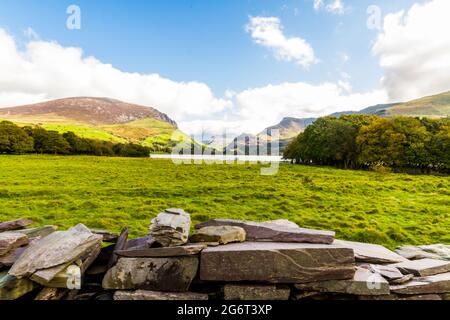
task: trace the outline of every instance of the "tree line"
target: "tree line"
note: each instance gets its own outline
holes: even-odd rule
[[[403,117],[384,118],[373,115],[344,115],[340,117],[322,117],[310,126],[287,146],[284,152],[284,159],[290,159],[293,163],[332,166],[353,169],[367,169],[406,172],[420,172],[424,173],[437,172],[450,173],[450,118],[438,119]]]
[[[0,123],[0,154],[23,154],[32,153],[58,155],[86,155],[105,156],[136,157],[148,157],[150,153],[150,148],[131,143],[127,144],[109,142],[92,139],[82,138],[71,132],[61,134],[56,131],[50,131],[38,126],[30,126],[20,127],[13,123],[8,121],[4,121]]]

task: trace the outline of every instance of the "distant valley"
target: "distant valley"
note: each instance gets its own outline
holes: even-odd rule
[[[337,117],[347,114],[364,114],[368,115],[372,114],[384,117],[401,116],[440,118],[444,118],[450,116],[450,91],[440,94],[426,97],[404,103],[382,104],[373,106],[357,111],[347,111],[334,113],[330,115]],[[244,134],[237,137],[227,145],[226,150],[229,153],[245,154],[246,149],[251,151],[257,149],[257,141],[259,136],[260,143],[264,143],[272,139],[266,134],[275,129],[279,130],[279,142],[281,150],[294,138],[318,119],[316,118],[300,118],[286,117],[278,124],[267,128],[257,135]]]
[[[70,131],[81,137],[119,143],[133,142],[148,146],[155,152],[168,152],[178,143],[182,141],[193,141],[190,137],[179,130],[176,122],[167,115],[151,107],[132,104],[108,98],[76,97],[50,101],[31,105],[6,108],[0,108],[0,119],[11,121],[19,125],[38,125],[48,130],[54,130],[62,133]],[[279,142],[282,149],[294,138],[311,124],[315,122],[316,118],[300,118],[286,117],[279,123],[264,130],[257,135],[243,134],[233,139],[227,139],[221,136],[214,136],[200,143],[204,146],[230,154],[244,154],[248,152],[256,155],[258,148],[258,143],[266,145],[268,141]],[[372,114],[385,117],[396,116],[406,116],[440,118],[450,116],[450,92],[443,93],[403,103],[383,104],[369,107],[356,112],[352,111],[335,113],[331,115],[338,117],[344,114]],[[279,130],[279,139],[270,136],[273,129]]]

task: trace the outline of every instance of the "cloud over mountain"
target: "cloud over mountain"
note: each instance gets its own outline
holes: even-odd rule
[[[15,38],[0,28],[0,103],[0,107],[19,105],[61,98],[78,96],[107,97],[142,105],[152,106],[174,118],[179,124],[181,129],[188,133],[199,133],[204,129],[209,132],[222,133],[224,129],[233,134],[244,132],[256,133],[287,116],[319,116],[342,110],[354,109],[385,101],[386,97],[381,89],[363,93],[352,93],[349,87],[341,84],[328,82],[315,84],[303,82],[291,82],[276,84],[269,84],[263,87],[251,88],[241,92],[228,91],[223,98],[215,96],[207,84],[195,81],[179,82],[164,78],[156,74],[144,74],[124,72],[93,57],[85,57],[81,48],[64,47],[55,42],[41,40],[28,42],[23,50],[19,50]]]
[[[208,113],[220,112],[230,106],[230,102],[224,99],[215,98],[209,86],[204,83],[194,81],[184,82],[178,82],[164,78],[157,74],[144,74],[124,72],[93,57],[85,57],[81,48],[64,47],[55,42],[41,41],[29,41],[23,51],[19,51],[15,39],[4,30],[0,28],[0,107],[5,107],[67,97],[82,96],[110,97],[129,102],[151,106],[156,106],[168,114],[176,114],[179,120]]]
[[[383,28],[373,47],[373,52],[380,58],[380,65],[384,70],[383,84],[387,91],[391,100],[396,101],[404,101],[449,90],[450,86],[450,39],[449,35],[450,21],[448,15],[450,11],[450,0],[434,0],[421,4],[415,4],[407,11],[389,14],[385,17]]]

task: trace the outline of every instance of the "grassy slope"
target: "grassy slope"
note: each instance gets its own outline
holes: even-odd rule
[[[127,140],[116,136],[110,133],[100,129],[94,127],[90,127],[81,125],[59,124],[45,124],[41,126],[47,130],[52,130],[57,131],[61,133],[72,132],[76,134],[77,136],[85,138],[102,140],[103,141],[109,141],[117,143],[126,143]]]
[[[391,115],[423,116],[436,117],[445,117],[450,115],[450,92],[446,92],[441,94],[427,97],[404,103],[399,104],[393,107],[388,109],[388,114]]]
[[[154,143],[158,143],[161,145],[170,145],[172,136],[175,131],[176,142],[188,138],[171,124],[151,118],[147,118],[138,120],[124,124],[99,126],[97,127],[75,122],[69,119],[63,117],[51,116],[43,117],[26,117],[10,119],[12,121],[21,126],[38,124],[49,130],[54,130],[63,133],[71,131],[83,138],[98,139],[104,141],[109,141],[119,143],[125,143],[129,142],[140,143],[144,145],[150,146]]]
[[[33,218],[38,225],[54,223],[65,228],[81,222],[91,227],[118,231],[123,226],[130,226],[132,236],[145,235],[151,218],[164,209],[171,207],[180,207],[191,213],[195,223],[213,218],[251,219],[259,221],[284,218],[293,220],[303,227],[335,230],[340,238],[384,244],[391,248],[404,243],[413,244],[450,243],[450,178],[446,177],[397,175],[286,165],[282,165],[278,176],[260,176],[258,165],[175,165],[169,160],[79,157],[29,156],[0,156],[0,221],[22,217]]]
[[[136,143],[141,143],[150,144],[154,141],[157,141],[165,143],[169,143],[172,133],[176,130],[174,126],[168,123],[150,118],[146,118],[123,124],[104,126],[101,127],[102,129],[115,135],[129,140]]]

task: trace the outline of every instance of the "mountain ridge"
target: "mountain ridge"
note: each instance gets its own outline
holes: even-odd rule
[[[68,98],[58,99],[39,103],[5,108],[0,108],[0,117],[8,119],[20,119],[38,122],[41,120],[46,120],[46,122],[56,122],[66,120],[98,126],[99,125],[109,125],[125,123],[146,118],[151,118],[165,122],[177,127],[177,123],[167,115],[154,108],[140,105],[123,102],[115,99],[100,97],[72,97]]]
[[[109,98],[87,97],[71,97],[27,105],[4,108],[0,108],[0,119],[8,120],[23,126],[30,125],[38,125],[48,130],[53,130],[61,133],[72,132],[83,138],[88,138],[121,143],[132,142],[151,147],[155,151],[163,151],[168,152],[172,146],[188,137],[178,129],[178,124],[167,115],[154,108],[123,102],[119,100]]]
[[[338,117],[345,115],[359,114],[364,115],[377,115],[382,117],[401,116],[426,117],[445,117],[450,115],[450,91],[439,94],[428,96],[406,102],[383,104],[376,105],[367,107],[359,111],[348,111],[338,112],[328,115]],[[256,137],[259,136],[266,140],[270,134],[270,130],[274,129],[278,129],[280,133],[280,148],[282,149],[294,138],[306,129],[306,127],[315,122],[319,118],[305,118],[285,117],[277,124],[269,127],[265,129],[260,133],[256,135],[249,135],[250,140],[250,145],[245,146],[248,148],[254,148],[251,141],[256,141]],[[226,148],[232,150],[238,153],[243,153],[245,145],[241,142],[236,147],[235,143],[230,143]],[[242,133],[234,140],[245,141]]]
[[[380,104],[368,107],[367,107],[359,111],[348,111],[338,112],[328,115],[338,117],[342,115],[361,114],[377,115],[382,117],[397,116],[411,116],[434,117],[445,117],[450,115],[450,91],[438,94],[429,96],[400,103]],[[302,129],[304,130],[308,125],[313,123],[318,118],[303,118],[285,117],[281,122],[276,125],[269,127],[261,132],[265,132],[266,130],[274,128],[286,131],[296,131],[291,127],[287,127],[286,124],[293,123],[303,123],[307,124]],[[298,130],[294,137],[303,131]],[[288,138],[284,137],[281,135],[282,138]],[[290,121],[286,121],[287,118]]]
[[[140,143],[144,145],[156,145],[157,149],[168,150],[165,146],[172,146],[179,141],[188,138],[185,134],[178,130],[178,124],[166,114],[161,112],[154,108],[120,101],[120,100],[103,97],[71,97],[33,104],[4,108],[0,108],[0,118],[25,125],[40,125],[49,130],[55,130],[61,132],[73,131],[83,137],[96,138],[107,141]],[[450,91],[439,94],[425,97],[402,103],[381,104],[365,108],[359,111],[351,111],[337,112],[330,115],[338,117],[345,114],[372,114],[385,117],[398,116],[444,117],[450,115]],[[242,134],[233,139],[224,140],[219,137],[214,137],[204,144],[220,150],[224,144],[228,146],[224,149],[240,151],[244,148],[253,147],[259,136],[260,142],[272,140],[270,130],[278,129],[280,133],[279,141],[284,146],[318,118],[305,118],[285,117],[277,124],[269,127],[256,135]]]

